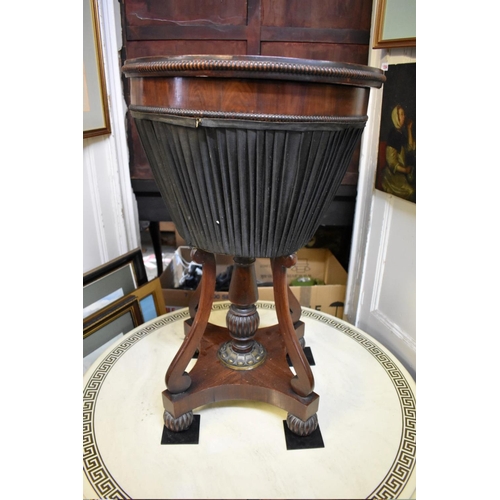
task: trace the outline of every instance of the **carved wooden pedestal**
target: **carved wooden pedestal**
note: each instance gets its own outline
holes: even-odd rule
[[[286,284],[286,269],[296,263],[296,257],[276,258],[272,261],[274,289],[278,324],[271,327],[259,329],[259,316],[255,306],[258,297],[253,264],[254,259],[236,258],[229,294],[232,303],[227,316],[227,329],[208,323],[208,316],[211,309],[215,280],[215,257],[205,252],[197,251],[194,256],[196,261],[203,264],[203,276],[200,285],[201,296],[191,307],[193,317],[186,322],[186,338],[178,354],[171,364],[166,376],[167,390],[163,391],[164,417],[165,425],[172,431],[186,430],[192,423],[192,409],[216,401],[246,399],[270,403],[288,411],[287,423],[290,430],[298,435],[308,435],[316,429],[318,422],[316,414],[320,397],[313,392],[314,380],[311,369],[303,351],[303,324],[300,320],[300,305]],[[199,352],[197,362],[189,374],[184,371],[195,352]],[[288,366],[287,353],[296,372],[295,377]]]
[[[166,374],[167,390],[163,392],[166,427],[179,432],[191,425],[193,408],[211,402],[233,399],[249,399],[267,402],[289,411],[288,426],[295,434],[308,435],[317,427],[318,395],[313,392],[314,379],[303,350],[303,326],[300,322],[300,307],[290,292],[286,280],[286,269],[294,264],[294,253],[311,239],[343,178],[367,119],[366,113],[370,87],[380,87],[385,78],[380,70],[357,65],[274,57],[248,56],[182,56],[138,59],[125,62],[123,71],[131,80],[131,112],[159,188],[180,234],[189,246],[197,249],[196,259],[204,265],[198,304],[192,304],[188,333]],[[235,264],[229,297],[232,304],[228,314],[226,329],[209,324],[215,281],[215,254],[233,255]],[[271,258],[278,325],[261,330],[255,303],[258,299],[253,264],[256,257]],[[184,371],[197,350],[199,354],[196,364],[189,374]],[[295,375],[288,369],[287,354],[293,365]]]

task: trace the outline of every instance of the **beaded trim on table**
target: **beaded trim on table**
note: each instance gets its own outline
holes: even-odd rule
[[[366,115],[358,116],[337,116],[315,115],[288,115],[274,114],[252,113],[217,111],[200,110],[150,106],[132,105],[129,108],[131,112],[153,114],[165,114],[185,117],[200,118],[223,119],[246,120],[282,122],[317,122],[337,124],[356,125],[364,125],[368,118]]]
[[[301,77],[316,77],[337,80],[359,81],[364,81],[365,85],[379,87],[387,79],[384,75],[373,70],[341,66],[331,66],[327,64],[318,62],[318,65],[272,61],[198,59],[196,60],[169,60],[135,61],[125,62],[123,69],[125,74],[144,74],[168,72],[229,71],[236,71],[290,75]]]

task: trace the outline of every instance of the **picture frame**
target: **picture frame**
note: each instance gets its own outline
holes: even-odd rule
[[[83,139],[91,137],[111,134],[110,119],[102,50],[102,43],[99,19],[98,0],[83,0]]]
[[[386,193],[411,202],[416,203],[416,108],[416,63],[390,64],[385,74],[387,79],[384,85],[381,112],[375,188]]]
[[[83,338],[85,339],[112,322],[126,314],[131,313],[130,329],[135,328],[144,322],[139,300],[137,297],[132,294],[118,299],[108,306],[91,315],[83,320]],[[126,329],[126,331],[116,332],[115,335],[119,333],[125,333],[130,330]]]
[[[374,37],[373,48],[379,49],[386,48],[416,47],[416,0],[378,0],[374,31]]]
[[[166,313],[166,309],[162,292],[160,278],[155,278],[126,296],[119,298],[112,303],[83,319],[83,344],[84,372],[106,348],[118,341],[124,335],[142,324]]]
[[[83,274],[83,317],[85,318],[102,309],[109,305],[119,298],[126,296],[144,284],[149,283],[141,249],[137,248],[111,261],[88,272]]]
[[[160,279],[156,277],[130,294],[136,297],[139,303],[144,322],[148,321],[166,313],[166,306],[164,300]]]

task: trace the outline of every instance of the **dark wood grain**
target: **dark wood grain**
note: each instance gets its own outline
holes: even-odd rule
[[[313,392],[306,397],[299,396],[292,388],[290,381],[293,376],[286,359],[286,348],[278,325],[258,330],[254,339],[266,346],[268,358],[257,370],[239,371],[231,370],[222,365],[217,357],[219,345],[227,340],[227,330],[209,323],[201,342],[199,355],[195,365],[189,375],[192,381],[191,390],[175,395],[166,390],[162,393],[164,409],[176,418],[206,404],[217,401],[246,400],[265,402],[283,409],[305,421],[317,412],[319,404],[319,396]]]
[[[286,269],[291,267],[296,263],[297,259],[296,255],[271,259],[273,278],[274,295],[278,320],[280,326],[280,330],[286,349],[296,373],[290,382],[294,391],[301,396],[305,397],[312,393],[314,386],[314,378],[309,364],[295,332],[292,318],[290,314],[288,287],[286,276]]]
[[[131,86],[131,101],[134,105],[171,108],[190,110],[232,112],[265,114],[355,116],[364,115],[366,111],[369,93],[368,88],[339,86],[318,83],[313,85],[284,81],[277,84],[262,80],[233,80],[209,78],[178,78],[157,78],[133,79]]]
[[[125,16],[127,26],[145,26],[158,25],[190,27],[197,26],[213,26],[246,25],[247,13],[247,0],[181,0],[150,0],[146,1],[140,0],[124,0]]]
[[[371,14],[371,2],[364,0],[307,0],[262,0],[262,26],[286,27],[296,27],[318,29],[361,29],[369,31]]]

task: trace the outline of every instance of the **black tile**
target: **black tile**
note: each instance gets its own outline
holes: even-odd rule
[[[306,347],[303,349],[310,366],[315,366],[315,361],[310,347]],[[292,366],[292,363],[287,353],[287,361],[289,366]]]
[[[187,430],[180,432],[172,432],[163,425],[163,430],[161,440],[161,445],[182,444],[199,444],[200,416],[200,415],[195,414],[191,426]]]
[[[306,449],[323,448],[325,447],[321,433],[319,425],[310,435],[306,436],[299,436],[293,433],[289,430],[285,419],[283,422],[286,442],[287,450],[297,450]]]

